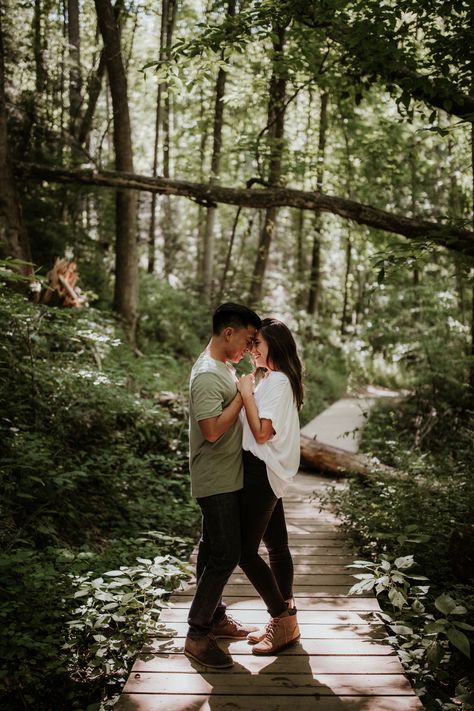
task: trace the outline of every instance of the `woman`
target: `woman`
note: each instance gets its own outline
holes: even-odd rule
[[[300,430],[298,412],[303,400],[302,369],[295,342],[288,328],[279,320],[268,318],[263,320],[252,347],[252,355],[256,366],[265,373],[254,391],[254,374],[241,377],[238,385],[244,404],[243,435],[244,486],[240,493],[242,549],[240,566],[263,599],[271,618],[263,631],[248,634],[249,642],[256,642],[253,654],[272,654],[296,642],[300,636],[293,599],[293,563],[289,549],[284,511],[281,496],[298,469],[300,456]],[[269,552],[270,568],[257,552],[262,538]]]

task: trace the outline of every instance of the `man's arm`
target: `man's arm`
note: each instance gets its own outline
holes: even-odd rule
[[[239,415],[242,405],[242,397],[238,391],[236,396],[222,412],[219,416],[212,417],[198,421],[202,433],[205,439],[210,442],[215,442],[235,423]]]

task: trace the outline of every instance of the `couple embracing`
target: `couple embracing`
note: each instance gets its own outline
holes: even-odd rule
[[[197,588],[188,616],[189,627],[184,651],[187,656],[205,666],[218,669],[233,666],[232,658],[215,643],[218,638],[249,639],[254,654],[274,654],[297,641],[300,635],[293,598],[293,568],[281,496],[298,469],[300,453],[298,410],[303,398],[302,369],[293,337],[283,322],[270,318],[261,320],[255,312],[240,304],[224,303],[214,311],[212,338],[193,366],[190,381],[190,466],[192,495],[196,497],[202,512],[202,534],[199,544],[196,574]],[[224,587],[238,564],[265,602],[270,618],[262,630],[240,624],[227,613],[222,597]],[[239,362],[246,352],[251,352],[256,367],[263,375],[255,388],[254,374],[236,377],[232,363]],[[270,565],[257,553],[262,539],[268,551]]]

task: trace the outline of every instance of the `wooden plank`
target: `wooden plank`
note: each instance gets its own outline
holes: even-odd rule
[[[388,695],[412,695],[413,691],[406,677],[400,674],[379,674],[363,675],[345,674],[327,675],[277,674],[254,674],[250,680],[248,673],[237,674],[227,671],[217,672],[207,671],[201,674],[146,672],[132,674],[124,688],[124,693],[182,694],[184,689],[186,694],[236,694],[246,696],[287,694],[290,688],[295,696],[305,696],[312,695],[316,692],[322,696],[343,695],[356,695],[370,696],[379,694]]]
[[[298,613],[298,620],[299,624],[303,623],[329,625],[352,625],[374,623],[380,622],[376,616],[375,611],[360,611],[340,610],[336,609],[330,610],[302,610],[299,606]],[[258,609],[255,604],[253,607],[235,609],[231,604],[228,611],[241,622],[251,624],[265,624],[268,620],[268,613],[262,604]],[[186,622],[189,605],[179,607],[165,608],[160,615],[160,622],[167,624],[177,622]]]
[[[299,594],[311,594],[312,597],[346,597],[352,584],[357,581],[353,580],[350,584],[340,585],[299,585],[296,581],[293,587],[295,597]],[[255,596],[255,588],[250,584],[227,584],[223,592],[225,599],[246,596]],[[184,590],[173,593],[173,599],[176,597],[180,598],[195,594],[195,586],[190,586]],[[369,597],[370,593],[365,593]]]
[[[302,640],[317,639],[382,639],[386,638],[386,632],[385,627],[379,624],[372,623],[358,624],[349,624],[341,622],[337,622],[322,624],[303,623],[299,621]],[[164,623],[163,630],[159,635],[151,635],[158,638],[167,637],[183,637],[187,634],[188,626],[187,621],[178,621],[174,622]],[[251,620],[248,624],[262,624],[263,620]]]
[[[341,639],[305,639],[300,643],[294,645],[282,651],[279,656],[325,656],[329,655],[340,656],[387,656],[396,655],[393,647],[384,640],[356,639]],[[184,645],[184,637],[175,637],[171,639],[152,638],[143,646],[143,652],[157,654],[161,652],[172,653],[181,653]],[[222,640],[218,641],[222,648],[228,648],[231,655],[252,655],[252,647],[247,640]]]
[[[353,575],[348,574],[347,570],[340,573],[332,574],[328,571],[323,573],[308,572],[295,574],[295,581],[299,584],[311,584],[316,586],[321,585],[352,585],[355,581]],[[244,573],[237,571],[231,577],[230,581],[234,585],[248,585],[249,581]]]
[[[373,656],[336,656],[281,653],[277,656],[259,656],[251,654],[233,654],[234,666],[231,673],[238,674],[247,674],[249,671],[256,674],[309,674],[313,675],[326,674],[344,674],[350,669],[350,674],[402,674],[403,670],[399,658],[391,655]],[[188,673],[196,670],[201,673],[204,667],[188,659],[183,653],[172,652],[154,655],[139,655],[135,661],[131,673],[157,671],[180,673]]]
[[[304,593],[296,593],[295,596],[297,610],[330,610],[379,611],[380,607],[375,597],[371,598],[367,597],[318,597],[310,596]],[[263,601],[257,598],[249,596],[227,596],[229,611],[233,613],[241,609],[265,609]],[[174,606],[189,609],[192,599],[192,595],[179,595],[173,594],[170,600]]]
[[[423,707],[417,696],[383,696],[361,697],[348,696],[342,697],[326,697],[315,692],[314,696],[302,696],[298,697],[291,694],[284,696],[248,696],[242,697],[214,694],[210,695],[206,702],[201,695],[139,694],[123,694],[115,706],[114,711],[255,711],[260,711],[265,708],[274,711],[341,711],[422,711]]]

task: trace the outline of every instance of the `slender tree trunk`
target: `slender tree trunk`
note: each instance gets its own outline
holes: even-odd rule
[[[44,129],[43,125],[44,119],[44,98],[46,94],[47,75],[44,63],[44,45],[42,27],[42,9],[41,0],[35,0],[34,4],[33,25],[33,50],[35,65],[35,97],[33,125],[33,131],[35,152],[40,156],[42,152]]]
[[[7,111],[5,93],[5,71],[3,33],[3,9],[0,5],[0,258],[10,257],[28,262],[18,268],[20,272],[27,275],[33,273],[31,252],[22,217],[19,196],[12,168],[9,147],[7,121]]]
[[[319,211],[315,214],[313,234],[313,243],[310,274],[307,311],[308,315],[315,315],[317,311],[320,286],[320,263],[321,237],[322,221],[321,214]],[[324,166],[328,124],[328,93],[325,91],[321,93],[320,102],[320,111],[318,137],[318,162],[316,176],[316,189],[319,193],[323,190],[324,180]]]
[[[471,319],[471,342],[470,353],[471,357],[470,374],[470,387],[471,397],[474,402],[474,285],[472,286]],[[474,228],[474,123],[471,126],[471,160],[472,182],[471,189],[472,187],[472,222]]]
[[[100,54],[97,69],[92,73],[88,83],[88,88],[87,92],[88,96],[87,106],[82,117],[77,133],[79,145],[87,145],[90,132],[92,127],[92,123],[96,108],[98,99],[101,91],[103,77],[106,69],[105,54],[103,49]]]
[[[268,176],[268,182],[270,186],[278,185],[281,177],[282,165],[284,130],[284,119],[287,71],[284,65],[284,51],[286,26],[276,25],[272,34],[273,48],[273,66],[270,84],[268,111],[268,136],[270,144],[270,156]],[[250,290],[250,303],[260,302],[262,295],[264,274],[266,269],[270,247],[275,228],[278,207],[269,207],[265,213],[263,227],[260,234],[256,260],[254,268]]]
[[[68,19],[67,23],[69,50],[69,113],[70,123],[69,128],[72,136],[76,137],[78,133],[78,124],[82,98],[81,99],[82,84],[80,58],[80,43],[79,0],[67,0],[67,15]]]
[[[202,204],[200,204],[198,214],[198,224],[196,270],[196,280],[198,285],[202,285],[203,281],[203,252],[204,236],[206,224],[206,218],[207,212]],[[208,138],[208,123],[205,118],[205,104],[203,92],[201,89],[200,98],[200,147],[199,151],[200,163],[200,180],[204,182],[206,149]]]
[[[133,171],[133,154],[127,90],[127,79],[122,58],[119,26],[115,17],[110,0],[95,0],[98,21],[104,44],[105,57],[111,92],[113,109],[114,143],[116,169],[122,171]],[[136,233],[136,196],[130,191],[118,190],[116,194],[116,257],[114,307],[123,317],[128,327],[129,334],[133,340],[136,325],[138,298],[138,255]]]
[[[219,182],[221,155],[222,134],[223,124],[223,114],[225,88],[227,73],[221,66],[218,71],[215,93],[214,121],[213,126],[213,146],[211,160],[211,171],[210,182],[213,184]],[[203,255],[203,292],[206,300],[209,304],[212,299],[212,285],[214,257],[214,228],[217,208],[213,207],[208,207],[206,217],[206,224],[204,236]],[[227,7],[227,19],[235,16],[236,4],[235,0],[229,0]]]
[[[152,274],[155,270],[156,254],[156,217],[157,195],[152,193],[151,204],[151,212],[148,245],[148,273]],[[157,93],[155,119],[155,131],[152,173],[153,177],[157,177],[160,134],[162,119],[162,85],[160,81],[157,88]],[[160,61],[164,61],[166,53],[166,32],[168,20],[168,16],[169,4],[168,0],[162,0],[162,7],[160,27],[160,34],[159,57]]]
[[[163,210],[161,224],[164,242],[164,271],[166,276],[170,275],[174,269],[178,249],[176,233],[174,224],[172,204],[169,196],[164,196],[163,201]],[[163,177],[170,178],[172,134],[172,106],[169,88],[168,86],[164,99],[163,116]],[[166,22],[166,57],[168,57],[171,48],[176,19],[177,5],[177,0],[168,0],[168,8]]]
[[[352,244],[350,228],[349,227],[346,245],[346,266],[344,278],[343,293],[343,306],[341,320],[341,336],[344,336],[346,332],[346,327],[348,323],[349,287],[352,262]]]

